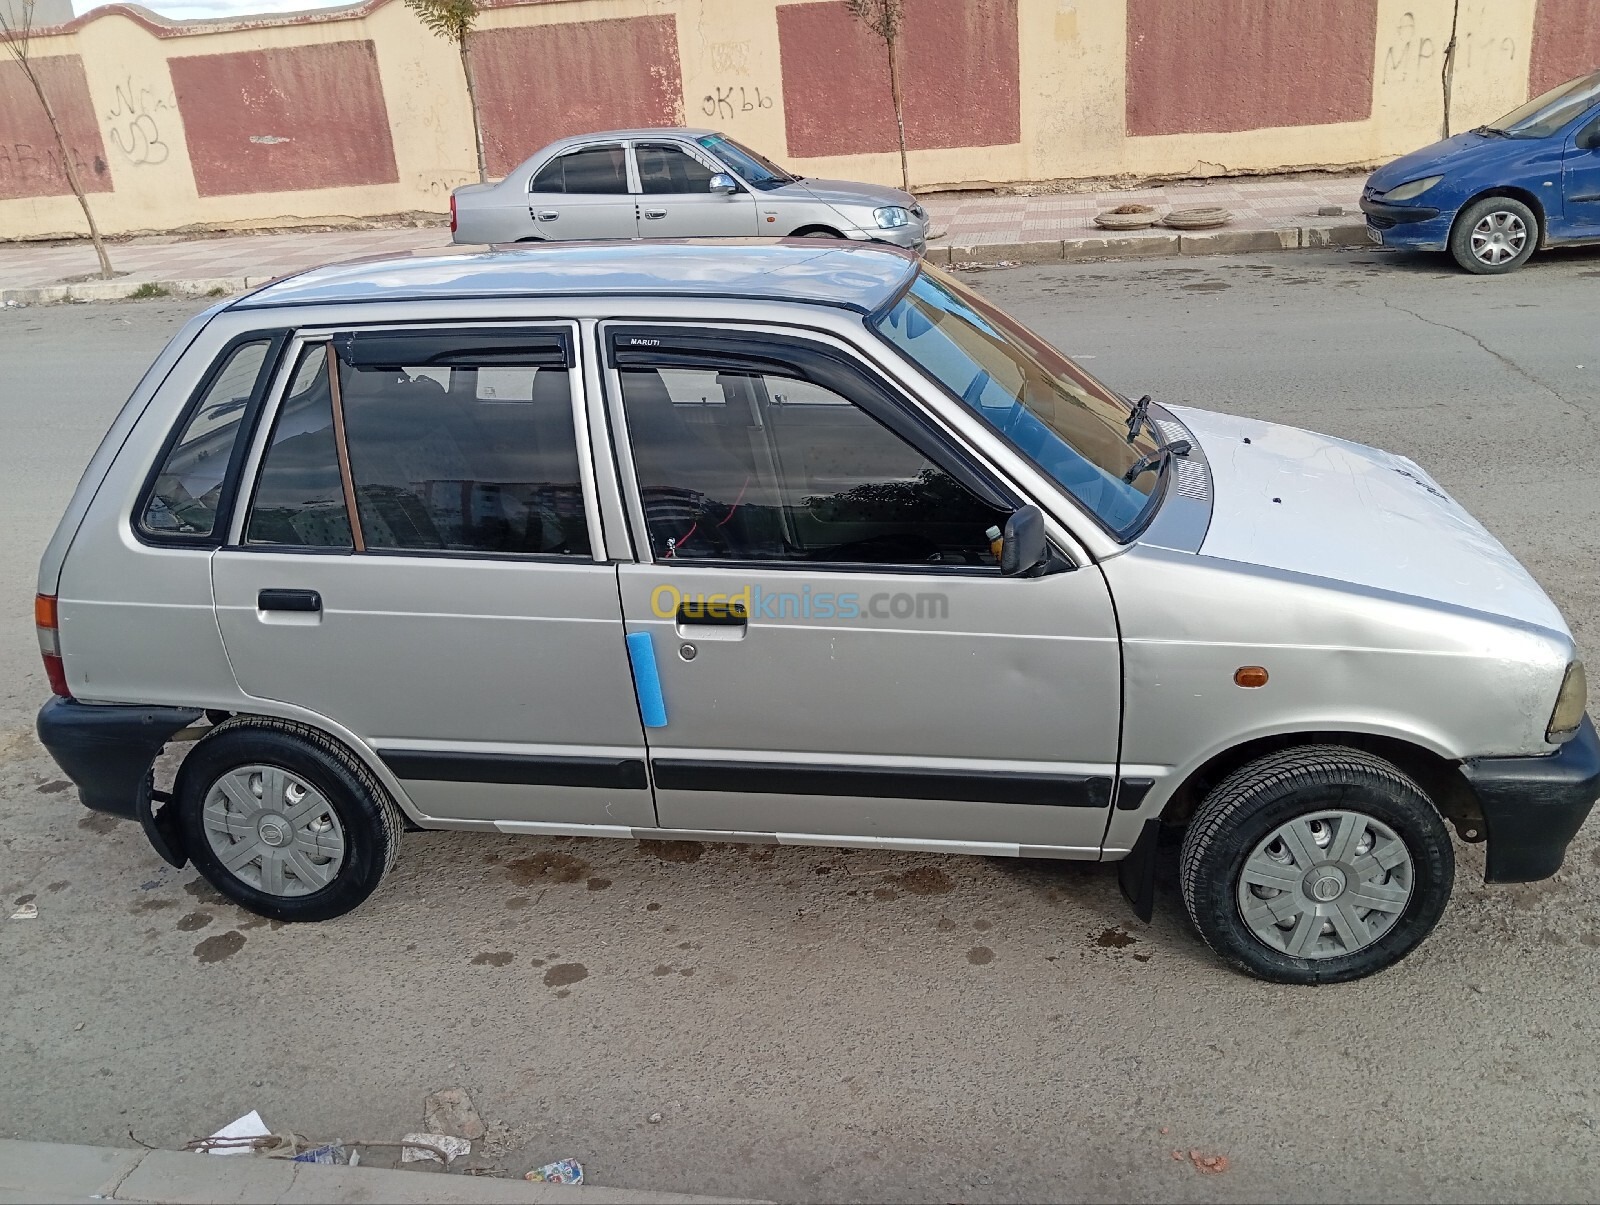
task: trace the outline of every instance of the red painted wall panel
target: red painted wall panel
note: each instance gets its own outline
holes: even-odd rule
[[[1127,0],[1127,133],[1132,136],[1204,132],[1224,132],[1365,120],[1370,117],[1378,0]]]
[[[682,122],[682,77],[674,16],[664,15],[482,31],[474,36],[472,45],[489,172],[501,176],[556,139],[580,133],[618,128],[671,126]]]
[[[70,195],[71,191],[48,119],[22,69],[6,54],[0,51],[0,199]],[[35,70],[61,126],[80,181],[86,192],[107,192],[113,186],[81,56],[54,56],[33,59]]]
[[[1013,144],[1021,140],[1016,0],[908,0],[899,48],[908,148],[919,149]],[[777,8],[788,152],[801,157],[891,151],[898,147],[884,45],[839,3],[781,5]]]
[[[279,49],[171,58],[169,65],[199,195],[212,196],[391,183],[399,181],[391,132],[373,42],[364,39]]]
[[[1536,12],[1530,71],[1530,96],[1535,96],[1563,82],[1600,67],[1600,0],[1539,0]]]

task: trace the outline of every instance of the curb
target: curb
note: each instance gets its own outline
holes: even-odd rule
[[[1011,243],[930,246],[924,258],[942,267],[953,263],[1011,261],[1022,264],[1197,255],[1272,252],[1294,249],[1369,245],[1364,223],[1294,227],[1100,236]],[[0,289],[0,307],[129,300],[142,290],[161,290],[160,296],[191,298],[231,296],[266,285],[275,275],[242,276],[168,280],[98,280],[76,283]]]
[[[220,1157],[182,1151],[111,1148],[0,1139],[0,1202],[93,1200],[165,1205],[194,1202],[259,1202],[265,1205],[296,1205],[300,1203],[421,1202],[558,1205],[732,1205],[729,1199],[589,1186],[571,1186],[452,1174],[318,1165],[252,1156]]]

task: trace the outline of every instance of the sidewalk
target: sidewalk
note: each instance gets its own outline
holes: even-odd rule
[[[384,1202],[398,1205],[413,1202],[556,1205],[732,1205],[727,1199],[590,1186],[568,1186],[454,1174],[311,1165],[256,1156],[225,1157],[177,1151],[110,1148],[35,1142],[0,1140],[0,1205],[12,1203],[111,1201],[149,1203],[229,1202],[239,1205],[289,1205],[326,1203]]]
[[[930,244],[928,256],[934,263],[1023,262],[1277,250],[1301,247],[1365,244],[1364,223],[1356,204],[1365,176],[1314,174],[1277,180],[1228,179],[1211,182],[1180,182],[1133,190],[1017,196],[934,194],[923,199],[939,237]],[[377,254],[429,253],[452,249],[442,218],[440,226],[294,233],[203,236],[160,235],[112,244],[109,253],[120,276],[110,281],[97,280],[94,251],[87,241],[53,244],[0,243],[0,303],[32,304],[66,300],[111,300],[127,297],[145,285],[187,295],[234,293],[319,264]],[[1157,226],[1143,231],[1100,231],[1091,220],[1098,211],[1129,203],[1147,203],[1161,210],[1220,205],[1232,211],[1232,223],[1216,231],[1182,233]],[[1318,214],[1331,207],[1341,214]]]

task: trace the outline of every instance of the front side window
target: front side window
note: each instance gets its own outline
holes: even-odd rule
[[[1530,139],[1543,138],[1555,133],[1600,101],[1600,72],[1596,72],[1560,85],[1531,100],[1500,119],[1481,128],[1489,132]]]
[[[988,529],[1004,525],[1006,517],[846,397],[808,381],[770,373],[729,370],[632,367],[620,369],[624,411],[652,552],[659,561],[786,561],[917,567],[995,566]]]
[[[700,136],[696,141],[699,145],[716,156],[749,185],[763,191],[769,191],[788,184],[797,182],[800,178],[787,171],[764,156],[721,134]]]
[[[559,156],[543,167],[530,182],[529,191],[533,193],[552,193],[606,195],[625,195],[629,194],[624,147],[617,144],[591,147]]]
[[[1158,471],[1134,472],[1158,446],[1146,425],[1130,438],[1128,404],[1004,313],[942,273],[925,266],[905,296],[871,324],[884,339],[945,388],[1098,517],[1113,532],[1125,534],[1139,522],[1157,487]]]
[[[189,539],[209,538],[215,531],[229,464],[243,421],[264,370],[272,340],[265,338],[236,345],[229,353],[193,407],[181,435],[166,456],[140,512],[139,526],[148,535]]]
[[[635,154],[640,178],[641,190],[644,194],[670,194],[709,193],[713,171],[677,147],[669,145],[636,145]]]

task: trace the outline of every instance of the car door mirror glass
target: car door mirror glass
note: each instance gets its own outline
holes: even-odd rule
[[[1046,569],[1050,560],[1050,550],[1042,511],[1032,504],[1021,507],[1010,515],[1004,527],[1001,555],[1001,570],[1005,576],[1040,576]]]
[[[720,172],[713,175],[709,183],[710,191],[724,196],[734,194],[738,189],[737,181],[729,174]]]

